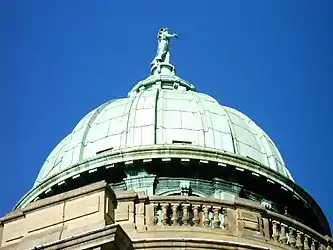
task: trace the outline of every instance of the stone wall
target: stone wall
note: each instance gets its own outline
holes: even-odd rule
[[[112,190],[108,188],[105,182],[100,182],[59,195],[29,204],[27,207],[13,212],[0,219],[1,226],[1,247],[11,246],[10,250],[15,246],[20,245],[19,249],[24,249],[64,239],[85,232],[103,227],[110,224],[114,224],[114,209],[116,206],[116,198]]]

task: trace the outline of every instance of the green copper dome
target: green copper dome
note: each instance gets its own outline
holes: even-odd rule
[[[107,150],[112,151],[152,145],[165,145],[184,144],[231,153],[240,156],[252,159],[288,178],[292,179],[277,148],[267,134],[245,115],[235,109],[223,106],[210,96],[190,90],[180,86],[176,89],[171,85],[159,86],[155,84],[131,95],[127,98],[110,101],[93,110],[82,119],[70,134],[59,143],[46,160],[35,183],[35,187],[49,178],[83,161],[94,157],[100,152]]]
[[[170,157],[165,153],[157,153],[159,149],[168,147],[170,149],[179,147],[194,148],[199,152],[209,151],[215,154],[227,154],[235,159],[241,159],[253,162],[258,166],[253,171],[260,175],[264,172],[267,178],[273,173],[291,180],[293,180],[276,146],[266,133],[249,118],[233,108],[222,106],[212,97],[202,93],[198,93],[193,85],[176,76],[172,65],[164,63],[159,73],[153,65],[151,76],[137,84],[129,93],[127,98],[112,100],[89,112],[62,141],[58,144],[47,158],[41,169],[32,189],[23,199],[23,205],[35,199],[42,193],[48,192],[54,185],[60,185],[66,180],[98,168],[102,164],[95,163],[96,159],[101,159],[101,153],[115,155],[142,149],[141,158],[154,157]],[[103,159],[103,166],[121,161],[132,160],[123,155],[120,160],[109,156]],[[157,151],[152,156],[147,148],[152,148]]]
[[[170,34],[167,29],[161,29],[158,34],[158,46],[157,53],[151,64],[151,71],[149,77],[135,85],[129,93],[127,98],[112,100],[91,111],[74,128],[54,149],[48,157],[43,165],[31,191],[19,202],[19,207],[37,199],[41,195],[50,193],[54,187],[58,186],[85,173],[91,173],[102,167],[109,167],[122,162],[151,158],[190,157],[190,152],[196,152],[191,157],[197,160],[200,154],[205,162],[216,162],[223,165],[230,164],[238,169],[247,167],[254,175],[276,180],[282,185],[293,180],[276,146],[266,133],[249,118],[237,110],[220,105],[214,98],[202,93],[198,93],[193,85],[177,76],[175,68],[170,62],[169,42],[171,38],[178,38],[177,34]]]

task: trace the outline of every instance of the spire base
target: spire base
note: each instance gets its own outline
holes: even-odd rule
[[[158,62],[160,63],[153,64],[151,68],[150,74],[153,75],[159,75],[174,76],[176,73],[175,67],[171,64],[163,62]]]

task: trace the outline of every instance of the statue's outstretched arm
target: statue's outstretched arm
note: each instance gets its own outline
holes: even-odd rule
[[[175,33],[171,34],[167,33],[166,35],[165,33],[166,37],[171,38],[179,38],[177,34]]]

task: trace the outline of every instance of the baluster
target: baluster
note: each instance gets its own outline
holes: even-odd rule
[[[158,223],[158,209],[157,211],[158,204],[154,204],[154,225],[157,225]]]
[[[295,243],[296,243],[294,235],[295,229],[294,229],[290,227],[289,230],[289,245],[293,248],[295,248]]]
[[[222,209],[223,223],[223,228],[226,229],[227,229],[228,225],[227,218],[227,209],[225,208]]]
[[[320,250],[326,250],[326,247],[322,244],[320,244]]]
[[[303,242],[304,246],[304,250],[310,250],[309,243],[309,236],[308,235],[304,235],[304,244]]]
[[[194,205],[193,208],[193,226],[199,226],[199,220],[200,222],[199,215],[199,207],[201,206],[197,205]]]
[[[183,208],[182,224],[184,225],[188,225],[189,219],[189,214],[188,212],[189,204],[183,204],[182,208]]]
[[[279,241],[278,240],[278,235],[279,237],[278,231],[278,227],[277,229],[278,223],[277,221],[272,221],[272,237],[275,242]]]
[[[179,204],[171,204],[172,208],[172,216],[171,220],[172,226],[177,226],[178,224],[178,208]]]
[[[210,220],[209,219],[209,206],[205,206],[207,205],[203,206],[203,210],[204,218],[203,224],[205,227],[209,227]]]
[[[311,250],[316,250],[316,242],[313,238],[312,240],[311,247],[310,246]]]
[[[168,225],[168,213],[167,215],[169,204],[163,204],[162,207],[162,225],[164,226]]]
[[[219,228],[220,224],[219,216],[219,212],[220,208],[218,207],[213,207],[214,218],[213,223],[213,227],[215,228]]]
[[[287,243],[286,229],[286,225],[282,223],[281,224],[280,238],[281,244],[282,242],[285,246]]]
[[[297,231],[296,245],[299,250],[302,250],[303,249],[302,236],[303,233],[299,231]]]

